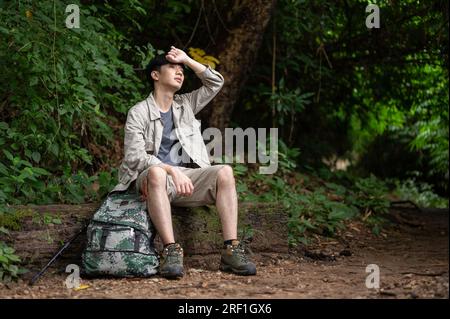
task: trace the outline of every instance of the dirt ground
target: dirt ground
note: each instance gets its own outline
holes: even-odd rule
[[[404,210],[396,212],[405,218],[385,229],[380,236],[374,236],[371,231],[358,222],[352,222],[338,239],[320,239],[317,245],[309,248],[293,250],[289,253],[257,253],[252,256],[258,267],[258,276],[248,277],[235,276],[218,271],[220,254],[185,256],[185,277],[175,281],[157,277],[142,279],[106,279],[82,280],[82,284],[88,287],[77,291],[65,287],[66,274],[54,269],[45,274],[34,286],[30,287],[25,280],[6,285],[0,285],[0,298],[271,298],[449,298],[448,255],[448,210],[421,212],[414,210]],[[370,264],[377,264],[380,270],[380,288],[367,289],[366,284],[366,266]]]

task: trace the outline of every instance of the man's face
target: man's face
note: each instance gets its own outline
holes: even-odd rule
[[[184,81],[184,72],[183,67],[177,64],[165,64],[160,67],[160,71],[153,71],[152,74],[153,79],[157,81],[159,85],[172,88],[175,92],[181,89],[182,85]],[[158,74],[154,74],[154,72]]]

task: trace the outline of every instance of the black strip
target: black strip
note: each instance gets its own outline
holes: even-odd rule
[[[156,228],[153,223],[152,223],[150,218],[148,214],[149,224],[150,225],[149,230],[151,235],[149,240],[151,248],[154,248],[154,241],[157,233]]]
[[[100,242],[100,250],[104,250],[105,248],[106,240],[109,233],[110,232],[109,229],[105,228],[102,229],[102,234]]]
[[[94,241],[94,236],[96,235],[96,231],[94,230],[92,230],[91,233],[90,243],[92,244]]]
[[[141,233],[140,231],[135,231],[134,249],[134,252],[139,252],[140,245]]]

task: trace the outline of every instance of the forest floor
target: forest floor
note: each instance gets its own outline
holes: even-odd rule
[[[67,274],[52,268],[33,286],[28,286],[25,279],[6,285],[0,283],[0,298],[449,298],[448,210],[434,210],[420,211],[413,209],[403,209],[394,213],[403,217],[383,230],[380,236],[376,236],[361,222],[351,222],[338,238],[319,238],[318,242],[307,249],[292,250],[288,253],[264,252],[255,253],[252,258],[256,262],[258,271],[256,276],[242,277],[220,272],[218,268],[220,258],[219,254],[185,256],[185,276],[178,280],[167,280],[158,276],[142,279],[81,279],[86,288],[78,291],[64,287]],[[380,289],[366,288],[366,266],[370,264],[376,264],[380,271]]]

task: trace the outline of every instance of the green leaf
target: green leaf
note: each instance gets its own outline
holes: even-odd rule
[[[3,152],[7,158],[11,161],[15,160],[14,159],[13,155],[7,150],[5,149],[3,149]]]
[[[53,224],[57,224],[58,225],[62,224],[62,222],[60,218],[53,218],[52,221]]]
[[[49,149],[52,154],[56,156],[60,155],[59,154],[59,145],[55,143],[51,144],[50,143]]]
[[[89,84],[88,80],[84,77],[75,77],[74,80],[84,85],[88,85]]]
[[[351,218],[355,216],[355,210],[345,205],[340,203],[336,203],[336,204],[331,205],[331,211],[328,215],[328,218],[332,220],[340,220],[347,219]]]
[[[372,229],[372,231],[374,235],[379,236],[381,232],[381,229],[379,225],[374,225]]]
[[[8,255],[7,258],[12,262],[19,262],[21,261],[20,257],[19,257],[16,255]]]
[[[40,159],[41,159],[41,155],[40,153],[35,151],[36,152],[33,152],[31,156],[33,160],[37,163],[39,163]]]
[[[6,35],[9,35],[10,31],[9,30],[5,28],[0,26],[0,32]]]
[[[4,164],[0,162],[0,173],[2,173],[4,175],[9,175],[9,173],[8,169]]]
[[[36,76],[32,76],[30,80],[29,85],[32,86],[36,85],[38,82],[38,77]]]
[[[0,129],[7,130],[9,127],[8,123],[4,122],[0,122]]]
[[[33,167],[32,169],[36,175],[47,175],[47,176],[51,175],[51,173],[44,169],[39,167]]]
[[[12,254],[14,253],[14,249],[10,247],[6,247],[3,249],[4,253],[8,254]]]
[[[10,273],[14,276],[16,276],[19,269],[18,266],[11,264],[10,266],[9,264],[9,269]]]

